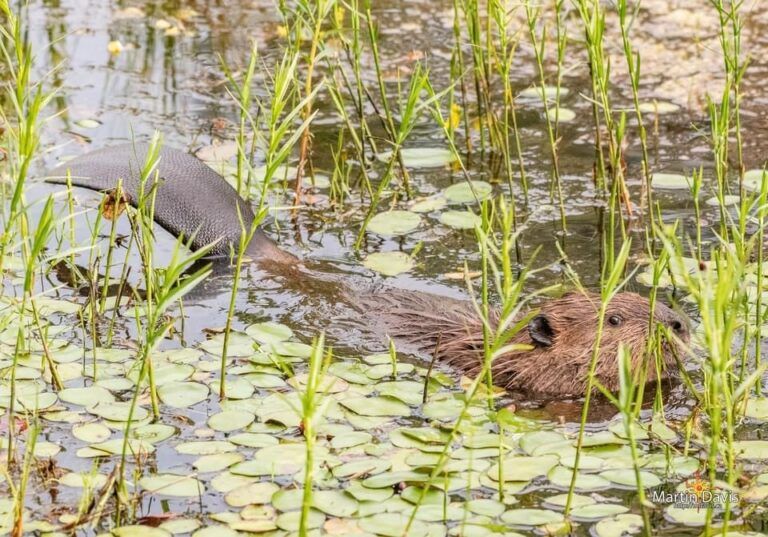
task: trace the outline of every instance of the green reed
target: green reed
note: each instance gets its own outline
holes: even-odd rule
[[[567,226],[558,152],[561,81],[562,75],[562,65],[564,60],[567,40],[562,18],[562,0],[556,0],[555,5],[555,10],[557,53],[557,65],[554,103],[550,107],[546,83],[546,71],[544,66],[547,37],[545,24],[542,29],[542,36],[538,38],[536,28],[541,18],[541,8],[532,7],[530,0],[526,0],[525,9],[529,37],[533,48],[539,77],[539,89],[543,107],[552,163],[552,178],[553,182],[550,192],[550,197],[554,199],[556,195],[560,216],[561,231],[564,235],[567,231]]]
[[[482,212],[483,221],[475,229],[481,256],[483,274],[479,296],[471,293],[474,306],[483,326],[483,350],[482,367],[465,391],[463,406],[450,431],[450,436],[439,455],[435,465],[423,487],[409,518],[403,535],[408,534],[417,512],[428,491],[443,473],[446,462],[449,458],[451,446],[469,415],[469,408],[485,390],[490,398],[494,390],[486,388],[492,385],[492,368],[495,360],[506,353],[527,350],[527,346],[511,342],[516,335],[537,312],[524,312],[528,301],[551,288],[528,294],[526,286],[530,272],[524,267],[517,276],[508,269],[513,266],[511,245],[518,240],[520,230],[512,231],[509,207],[501,208],[509,202],[499,199],[496,211],[490,207],[490,202],[484,202]],[[489,302],[492,291],[500,297],[500,306],[493,308]],[[499,492],[502,497],[504,482],[499,480]],[[467,275],[466,284],[471,292],[473,288]]]
[[[630,14],[626,0],[618,0],[616,6],[619,19],[619,27],[621,32],[622,46],[631,88],[633,104],[642,154],[642,173],[645,180],[641,208],[646,206],[652,223],[653,219],[653,196],[647,138],[647,134],[643,118],[639,94],[639,88],[641,81],[641,53],[632,47],[630,36],[631,23],[637,16],[642,2],[637,1]],[[649,230],[653,231],[654,227],[649,225]]]
[[[355,244],[356,250],[361,247],[367,226],[375,214],[382,197],[391,182],[396,164],[401,162],[400,150],[413,129],[420,114],[431,107],[436,97],[432,97],[423,101],[420,93],[428,91],[429,83],[428,72],[418,64],[411,76],[405,99],[400,102],[400,122],[395,131],[393,147],[385,168],[380,177],[379,184],[374,192],[357,236]],[[408,191],[407,183],[404,183],[404,188]]]
[[[303,495],[299,527],[299,535],[308,535],[310,513],[313,502],[313,489],[315,466],[314,452],[316,439],[316,420],[322,415],[323,407],[321,398],[323,393],[329,388],[323,385],[326,371],[332,359],[332,353],[331,349],[324,351],[325,336],[321,333],[313,342],[308,365],[306,384],[300,395],[301,407],[301,427],[305,441],[306,451],[303,485]]]
[[[621,114],[619,123],[615,118],[611,99],[610,64],[605,48],[606,13],[599,0],[575,0],[574,4],[581,20],[584,31],[585,41],[588,56],[593,109],[593,118],[595,129],[595,149],[596,159],[595,182],[598,189],[608,189],[615,190],[621,203],[617,207],[624,207],[625,215],[630,218],[633,214],[630,195],[625,182],[622,144],[624,135],[625,114]],[[626,230],[622,219],[620,223],[622,237],[626,239]],[[607,144],[608,158],[606,162],[603,144]],[[609,176],[611,180],[611,185],[606,184]],[[607,137],[603,141],[603,128]]]
[[[250,113],[252,99],[251,90],[258,60],[258,48],[255,40],[250,50],[248,64],[242,76],[242,82],[238,82],[235,75],[221,56],[220,59],[221,67],[229,83],[231,95],[238,104],[239,109],[238,128],[236,139],[237,148],[236,163],[236,189],[241,196],[249,197],[252,177],[252,171],[248,168],[246,177],[244,182],[243,177],[246,170],[246,162],[251,160],[256,139],[252,138],[253,144],[247,152],[247,128],[255,122]]]
[[[622,279],[630,250],[630,241],[625,241],[622,246],[610,270],[604,274],[608,276],[602,280],[600,292],[600,303],[598,307],[595,340],[587,376],[587,386],[582,411],[571,480],[565,509],[565,516],[569,514],[575,490],[586,427],[591,400],[597,380],[595,374],[600,352],[600,345],[603,334],[607,308],[614,296],[618,293],[626,281]],[[574,278],[574,283],[579,283]]]
[[[323,25],[336,4],[336,0],[297,0],[296,5],[296,19],[295,30],[299,41],[305,28],[310,29],[310,49],[305,58],[304,75],[304,84],[302,96],[304,100],[302,118],[304,122],[309,123],[314,115],[313,105],[316,92],[313,78],[318,58],[323,46],[322,33]],[[309,167],[309,177],[313,176],[311,157],[311,137],[309,129],[304,129],[301,136],[298,170],[296,178],[295,193],[295,204],[299,204],[302,185],[302,177],[305,172],[304,168]]]

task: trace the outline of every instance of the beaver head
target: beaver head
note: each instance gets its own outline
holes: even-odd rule
[[[513,336],[509,343],[521,344],[526,350],[516,350],[496,357],[492,367],[494,383],[508,389],[523,390],[549,396],[578,395],[585,392],[590,364],[598,333],[600,298],[596,294],[571,292],[560,298],[545,301],[523,329]],[[376,317],[390,336],[400,343],[425,354],[434,354],[439,361],[472,376],[480,371],[483,352],[483,326],[470,302],[412,292],[377,300]],[[625,344],[630,352],[633,371],[638,371],[648,355],[648,344],[651,332],[659,325],[666,327],[670,337],[662,341],[663,376],[676,369],[675,354],[682,358],[681,344],[687,343],[690,337],[687,323],[679,314],[660,302],[655,303],[653,322],[649,322],[651,311],[649,300],[635,293],[617,293],[607,306],[595,372],[596,380],[613,392],[619,387],[617,358],[620,346]],[[648,361],[646,381],[657,379],[655,363]],[[498,324],[498,312],[491,312],[491,324]]]
[[[514,338],[514,342],[530,345],[532,350],[511,353],[498,357],[495,361],[493,368],[495,382],[509,388],[523,389],[550,395],[583,394],[586,388],[588,374],[598,333],[599,297],[593,294],[569,293],[562,297],[542,304],[539,313],[530,320],[526,330],[522,331]],[[619,388],[617,357],[621,346],[625,345],[631,354],[632,371],[638,371],[649,355],[648,344],[651,334],[660,325],[669,330],[661,343],[663,376],[677,368],[675,354],[682,359],[681,343],[686,344],[690,337],[687,323],[680,315],[662,303],[657,302],[654,307],[653,322],[649,322],[651,309],[648,299],[635,293],[625,292],[614,296],[606,308],[595,371],[595,379],[612,392]],[[646,381],[657,379],[657,369],[653,361],[648,361]]]

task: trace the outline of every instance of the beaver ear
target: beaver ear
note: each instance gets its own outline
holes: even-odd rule
[[[540,313],[531,319],[528,324],[528,333],[532,340],[539,346],[551,346],[553,342],[552,339],[555,335],[553,330],[546,315]]]

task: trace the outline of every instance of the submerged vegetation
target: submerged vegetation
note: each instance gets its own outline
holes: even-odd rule
[[[0,0],[3,91],[0,259],[0,534],[159,536],[297,535],[468,536],[521,535],[760,535],[768,532],[768,379],[762,343],[766,322],[764,239],[768,194],[762,138],[745,130],[751,104],[744,20],[760,7],[721,0],[700,3],[718,47],[719,72],[704,101],[660,93],[658,59],[640,45],[660,7],[647,2],[453,0],[421,4],[439,43],[431,55],[413,48],[393,49],[391,39],[426,41],[405,15],[387,20],[387,10],[367,0],[299,0],[268,5],[271,35],[248,31],[246,46],[224,45],[205,61],[216,67],[203,94],[216,117],[196,152],[259,209],[224,272],[179,240],[171,245],[153,222],[160,146],[166,142],[152,123],[182,111],[131,120],[153,126],[136,137],[151,140],[136,207],[126,205],[119,188],[94,204],[72,189],[54,190],[37,181],[55,156],[70,156],[76,143],[108,144],[85,133],[105,123],[67,107],[66,27],[36,28],[35,15],[57,7]],[[317,265],[350,277],[438,276],[465,289],[482,323],[483,368],[470,379],[383,342],[377,352],[340,324],[331,296],[306,296],[248,265],[246,245],[262,222],[293,251],[303,250]],[[539,300],[567,288],[592,288],[600,297],[598,332],[583,398],[549,404],[494,388],[491,365],[512,347]],[[644,366],[632,371],[629,348],[618,355],[619,391],[608,392],[594,375],[604,320],[611,297],[629,287],[687,312],[696,328],[675,385],[645,380],[659,377],[667,331],[652,322]],[[152,40],[164,38],[168,63],[204,22],[197,2],[168,11],[139,3],[114,11],[120,24],[147,24]],[[129,31],[103,42],[109,70],[138,51]],[[696,147],[682,158],[664,146],[690,137]],[[226,24],[237,25],[238,4]]]

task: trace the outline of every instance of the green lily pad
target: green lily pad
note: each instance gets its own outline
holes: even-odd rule
[[[623,537],[629,534],[639,533],[643,526],[643,520],[641,516],[636,514],[620,514],[611,519],[604,519],[600,521],[594,526],[594,530],[597,537]]]
[[[131,407],[131,403],[127,401],[125,402],[119,402],[99,403],[86,409],[89,413],[94,414],[107,420],[115,422],[123,422],[128,421]],[[134,422],[144,420],[149,414],[146,408],[137,405],[134,409],[132,419]]]
[[[541,86],[534,86],[527,88],[519,93],[518,96],[527,99],[539,99],[546,98],[547,100],[551,100],[555,99],[558,93],[558,90],[557,86],[552,86],[548,85],[543,87],[543,92]],[[569,89],[561,86],[559,89],[559,93],[561,97],[568,95]]]
[[[505,523],[517,526],[538,526],[548,524],[554,524],[563,522],[564,518],[562,514],[557,512],[540,509],[513,509],[502,514],[501,519]]]
[[[72,431],[74,437],[84,442],[91,443],[97,443],[105,441],[111,436],[112,432],[108,427],[100,423],[83,423],[74,425]]]
[[[406,534],[410,537],[426,537],[429,533],[429,528],[425,523],[414,519],[408,527],[410,518],[409,514],[399,513],[379,513],[359,519],[358,524],[361,529],[370,533],[386,537],[401,537]]]
[[[591,504],[573,508],[570,513],[573,518],[580,521],[594,521],[626,513],[629,509],[622,505],[599,503]]]
[[[673,113],[679,110],[681,108],[679,106],[673,103],[661,101],[655,101],[651,102],[646,102],[640,103],[639,108],[642,113],[664,114]]]
[[[255,415],[245,411],[230,410],[221,412],[212,416],[208,420],[208,426],[217,431],[226,432],[230,432],[247,427],[255,420]]]
[[[476,225],[480,225],[482,223],[482,219],[477,215],[468,210],[462,211],[451,210],[441,213],[440,218],[440,222],[449,227],[456,229],[474,229]]]
[[[409,206],[409,211],[416,213],[427,213],[443,209],[447,204],[445,197],[441,195],[439,195],[419,200]]]
[[[158,394],[163,403],[174,408],[187,408],[207,399],[209,392],[209,388],[202,384],[195,382],[170,382],[163,385],[158,388]]]
[[[202,473],[220,471],[240,462],[245,458],[243,454],[235,452],[231,452],[227,453],[215,454],[201,456],[193,463],[193,467],[199,472]]]
[[[745,415],[748,417],[764,421],[768,420],[768,398],[751,398],[746,402]]]
[[[140,486],[149,492],[162,495],[176,497],[196,497],[200,496],[204,493],[205,489],[204,485],[194,477],[187,475],[163,474],[144,476],[139,481]]]
[[[372,416],[376,417],[383,416],[406,416],[410,415],[410,407],[404,403],[391,397],[380,396],[378,397],[352,397],[341,400],[339,404],[361,416]]]
[[[400,154],[405,166],[414,168],[437,167],[442,167],[447,165],[455,160],[455,156],[453,152],[448,149],[435,147],[417,147],[415,148],[400,148]],[[377,155],[378,159],[384,162],[389,161],[392,157],[392,151],[385,151]]]
[[[402,273],[410,271],[416,265],[411,256],[403,252],[394,251],[392,252],[377,252],[369,254],[363,262],[363,266],[386,276],[395,276]]]
[[[503,462],[501,479],[506,482],[513,481],[527,482],[538,476],[546,475],[551,469],[557,465],[559,458],[553,454],[533,457],[521,456],[516,456],[506,457]],[[487,472],[488,477],[495,481],[499,481],[499,464],[495,463]]]
[[[752,169],[745,172],[743,180],[743,185],[745,189],[754,192],[760,192],[764,178],[768,179],[768,174],[763,175],[765,173],[763,169]]]
[[[291,512],[282,513],[277,517],[276,524],[281,530],[296,532],[300,529],[301,511],[289,511]],[[313,529],[321,527],[326,518],[324,514],[311,508],[307,521],[306,529]]]
[[[691,178],[681,174],[665,173],[653,173],[651,179],[652,187],[658,189],[683,189],[688,190],[691,186]]]
[[[367,227],[368,231],[385,236],[397,236],[406,234],[411,232],[417,228],[421,222],[421,217],[417,214],[412,212],[400,210],[394,210],[376,214],[369,222]]]
[[[139,426],[130,430],[130,437],[138,439],[153,444],[153,445],[164,441],[172,437],[178,432],[176,428],[167,424],[155,423]]]
[[[561,107],[557,108],[550,108],[546,111],[551,121],[555,121],[556,119],[560,122],[570,122],[576,119],[576,112],[568,108]]]
[[[242,507],[251,504],[263,504],[270,503],[274,494],[280,490],[279,486],[273,483],[267,482],[257,482],[233,489],[225,495],[225,502],[232,507]]]
[[[90,387],[68,388],[59,391],[58,395],[61,400],[68,403],[84,406],[91,406],[100,403],[110,403],[116,400],[110,391],[100,386],[88,386]]]
[[[261,343],[274,343],[288,340],[293,336],[293,332],[288,326],[274,322],[264,322],[251,325],[245,329],[245,333]]]
[[[737,457],[742,459],[763,460],[768,460],[768,440],[743,440],[741,441],[735,441],[733,444],[734,451]]]
[[[448,202],[456,204],[468,204],[487,199],[492,195],[493,189],[492,185],[484,181],[474,180],[472,181],[463,181],[450,186],[445,189],[443,194]]]
[[[634,489],[637,485],[635,473],[633,469],[619,469],[603,471],[598,475],[603,478],[613,483],[627,488]],[[661,485],[661,480],[654,474],[647,471],[640,471],[640,478],[644,488],[651,488]]]

